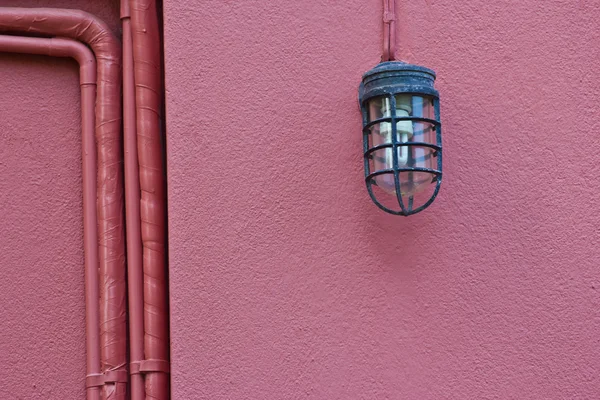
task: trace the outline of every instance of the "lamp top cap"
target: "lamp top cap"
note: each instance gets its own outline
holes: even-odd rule
[[[375,75],[393,73],[397,72],[404,73],[409,73],[413,72],[419,74],[423,74],[430,75],[431,79],[435,80],[436,76],[435,72],[431,69],[421,66],[411,64],[401,61],[387,61],[380,63],[372,69],[366,72],[363,76],[363,81],[368,80]]]

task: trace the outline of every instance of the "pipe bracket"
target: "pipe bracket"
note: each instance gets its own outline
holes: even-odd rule
[[[101,374],[91,374],[86,376],[86,388],[95,387],[99,387],[103,386],[108,383],[119,383],[121,382],[126,383],[128,380],[128,375],[126,369],[120,369],[116,370],[108,371]]]
[[[150,372],[161,372],[169,374],[170,372],[170,363],[165,360],[160,360],[153,359],[149,360],[144,360],[130,363],[130,374],[144,374]]]

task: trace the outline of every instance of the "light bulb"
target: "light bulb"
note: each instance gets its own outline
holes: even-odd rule
[[[397,142],[402,143],[408,142],[413,135],[413,126],[412,121],[397,121],[396,128]],[[410,96],[396,96],[396,117],[409,117],[412,110]],[[377,170],[388,169],[393,169],[393,148],[386,148],[381,150],[383,157],[379,156],[376,161]],[[374,178],[377,185],[387,192],[393,194],[395,193],[395,183],[393,174],[382,174]],[[381,143],[392,143],[392,124],[384,122],[380,124],[379,134],[381,137]],[[408,146],[397,146],[398,162],[398,167],[402,168],[407,166],[409,159],[409,152],[410,150]],[[382,101],[381,113],[383,117],[391,117],[391,112],[390,99],[386,97]]]

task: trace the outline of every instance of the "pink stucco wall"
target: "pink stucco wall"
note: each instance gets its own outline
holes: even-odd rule
[[[171,284],[172,384],[174,399],[591,399],[600,398],[600,252],[598,163],[600,82],[595,75],[600,56],[600,11],[594,1],[476,0],[398,0],[400,55],[438,71],[444,128],[445,176],[441,194],[429,210],[408,219],[387,216],[370,203],[362,180],[361,141],[356,89],[362,73],[376,64],[380,55],[381,0],[182,1],[165,3]],[[83,266],[80,181],[79,100],[76,64],[72,61],[0,54],[0,337],[0,399],[74,399],[83,397],[84,351]],[[75,7],[90,11],[117,27],[119,2],[76,0],[4,0],[0,5]]]
[[[356,90],[362,73],[379,62],[381,27],[381,0],[305,1],[182,1],[165,2],[173,394],[180,399],[600,399],[600,231],[598,167],[600,80],[596,79],[600,52],[600,11],[595,1],[479,0],[399,0],[399,44],[402,56],[438,71],[444,127],[445,175],[440,196],[428,211],[407,219],[388,216],[371,204],[363,184],[360,125]]]
[[[78,65],[70,60],[28,56],[18,56],[0,53],[0,370],[0,400],[84,399],[85,370],[85,327],[83,274],[80,107]],[[54,7],[79,8],[96,14],[116,28],[118,23],[118,2],[91,2],[79,0],[36,1],[32,0],[0,0],[0,6]]]

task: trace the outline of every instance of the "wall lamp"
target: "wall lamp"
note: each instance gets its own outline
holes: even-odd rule
[[[442,179],[442,151],[439,94],[434,88],[435,72],[427,68],[398,61],[387,61],[379,64],[371,70],[364,74],[359,89],[359,99],[363,121],[364,165],[366,186],[371,199],[381,209],[391,214],[407,216],[422,211],[433,202],[439,191]]]

